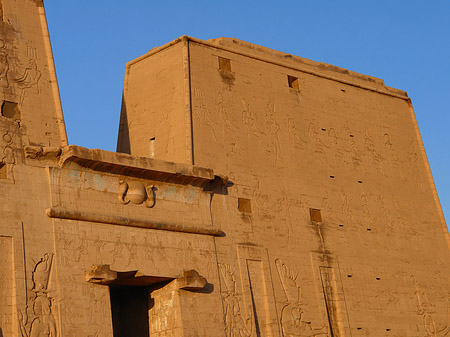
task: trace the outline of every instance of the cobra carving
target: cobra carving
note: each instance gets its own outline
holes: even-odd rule
[[[153,185],[149,185],[145,186],[142,182],[136,181],[128,182],[122,181],[119,182],[118,197],[119,201],[123,204],[128,204],[130,203],[138,205],[145,203],[145,207],[151,208],[155,206],[156,201],[155,188]]]

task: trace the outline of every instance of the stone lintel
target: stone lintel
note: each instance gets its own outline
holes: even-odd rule
[[[102,285],[138,286],[148,286],[169,281],[174,281],[175,288],[193,291],[197,291],[202,289],[206,286],[207,282],[206,278],[202,277],[196,270],[192,270],[184,271],[182,276],[177,278],[164,276],[153,276],[145,275],[136,270],[122,272],[111,270],[110,265],[93,265],[89,270],[85,272],[85,278],[87,282]]]
[[[60,167],[63,167],[69,163],[74,162],[81,166],[98,171],[121,175],[137,176],[142,178],[181,184],[188,184],[201,187],[207,183],[213,181],[215,177],[212,169],[204,168],[187,164],[177,163],[149,158],[132,156],[132,155],[107,151],[96,149],[89,149],[79,146],[71,145],[63,148],[60,158]]]

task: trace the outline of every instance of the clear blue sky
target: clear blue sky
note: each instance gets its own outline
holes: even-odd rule
[[[69,140],[70,144],[115,151],[125,63],[143,54],[153,47],[162,45],[182,35],[187,35],[202,39],[221,37],[233,37],[306,58],[331,64],[384,79],[386,85],[407,91],[411,98],[446,219],[450,220],[450,0],[379,0],[375,1],[353,0],[303,0],[265,1],[234,0],[222,1],[207,0],[165,1],[135,0],[126,1],[86,0],[72,1],[46,0],[45,4]]]

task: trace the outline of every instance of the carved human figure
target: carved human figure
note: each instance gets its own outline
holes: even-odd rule
[[[8,75],[9,67],[8,56],[6,53],[2,52],[0,52],[0,87],[7,88],[9,87],[9,84],[7,76]]]
[[[299,134],[295,120],[293,118],[289,118],[288,121],[288,129],[290,133],[294,140],[294,146],[304,150],[305,146],[305,141]]]
[[[137,260],[138,251],[136,242],[136,238],[135,236],[131,236],[131,244],[127,246],[128,251],[129,255],[128,264],[129,266],[136,262]]]
[[[219,115],[223,123],[227,130],[231,131],[232,135],[231,137],[226,137],[229,139],[230,151],[231,153],[235,153],[239,142],[238,138],[237,127],[231,122],[229,112],[228,114],[227,108],[227,104],[225,100],[224,95],[222,91],[219,91],[217,100],[216,101],[216,107],[217,105]]]
[[[21,77],[13,80],[21,86],[20,102],[22,105],[25,97],[26,90],[30,89],[34,87],[36,88],[36,93],[39,93],[39,88],[38,84],[42,74],[38,69],[36,61],[30,58],[28,67],[24,71]]]
[[[29,337],[57,337],[57,333],[55,320],[51,311],[51,303],[49,299],[45,296],[39,296],[35,299],[33,307],[33,311],[36,317],[31,324],[31,328]]]
[[[421,287],[416,279],[414,275],[412,275],[411,278],[415,286],[416,291],[415,291],[417,302],[418,315],[421,315],[423,319],[423,323],[427,334],[426,337],[443,337],[449,335],[450,331],[450,303],[448,298],[446,298],[447,302],[447,323],[439,328],[433,316],[434,311],[433,306],[430,301],[427,294]]]
[[[262,133],[261,132],[256,124],[256,117],[252,111],[251,110],[250,104],[248,104],[243,98],[242,100],[243,107],[242,114],[242,119],[245,126],[247,127],[248,131],[252,132],[254,135],[258,136]]]
[[[219,266],[225,290],[224,288],[222,295],[224,303],[224,317],[226,336],[229,337],[251,337],[253,332],[253,318],[252,311],[249,310],[250,314],[248,318],[244,319],[241,312],[240,299],[236,291],[236,281],[234,275],[234,273],[229,265],[221,264]]]

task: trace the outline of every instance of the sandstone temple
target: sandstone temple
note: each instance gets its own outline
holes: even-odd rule
[[[355,337],[359,336],[432,337],[450,336],[450,259],[449,236],[409,97],[406,92],[386,86],[383,80],[229,38],[202,41],[185,35],[126,64],[117,153],[68,145],[42,0],[0,0],[0,337],[176,337],[218,336],[231,337]]]

